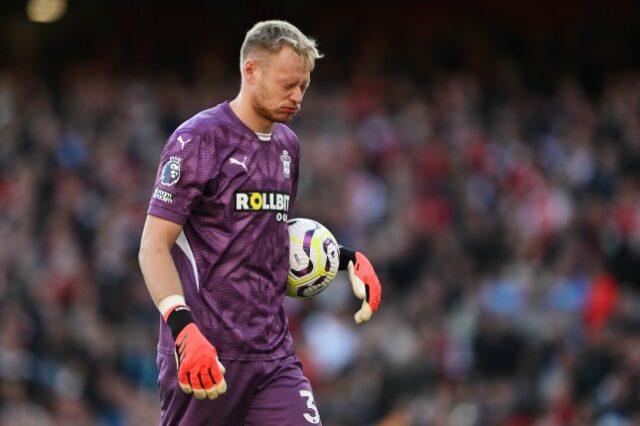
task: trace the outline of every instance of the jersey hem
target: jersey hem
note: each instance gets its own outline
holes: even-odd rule
[[[271,360],[284,358],[295,354],[294,349],[289,351],[281,352],[276,352],[272,354],[266,355],[248,355],[244,354],[220,353],[218,354],[218,358],[221,360],[248,361],[267,361]],[[157,352],[162,355],[169,356],[175,356],[173,349],[169,349],[159,346],[157,348]]]

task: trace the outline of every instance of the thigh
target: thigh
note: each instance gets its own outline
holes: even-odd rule
[[[320,417],[315,402],[309,381],[303,374],[301,364],[296,356],[292,356],[279,360],[265,362],[265,377],[254,393],[245,422],[245,426],[298,426],[321,425]]]
[[[192,395],[184,393],[179,386],[177,377],[175,356],[158,353],[157,362],[159,372],[158,381],[161,405],[160,426],[167,426],[243,426],[249,404],[257,383],[258,372],[249,365],[231,361],[222,361],[226,369],[225,377],[228,387],[227,392],[214,400],[198,400]]]

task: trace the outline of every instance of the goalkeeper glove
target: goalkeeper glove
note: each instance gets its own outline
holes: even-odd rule
[[[340,265],[339,269],[343,270],[347,268],[354,295],[363,301],[361,309],[355,314],[354,319],[358,325],[369,320],[380,304],[382,291],[380,282],[370,262],[362,252],[356,252],[345,247],[340,247]]]
[[[205,337],[193,321],[189,308],[184,305],[177,305],[167,311],[164,317],[171,330],[175,343],[175,351],[179,384],[182,390],[188,394],[193,393],[197,399],[215,399],[220,395],[226,393],[227,385],[223,376],[225,369],[218,359],[216,349]]]

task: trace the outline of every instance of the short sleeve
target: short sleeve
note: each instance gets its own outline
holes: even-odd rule
[[[204,138],[194,130],[186,129],[178,129],[168,140],[163,150],[151,200],[148,209],[148,214],[166,219],[182,225],[186,223],[193,207],[197,202],[208,182],[215,178],[215,158]]]

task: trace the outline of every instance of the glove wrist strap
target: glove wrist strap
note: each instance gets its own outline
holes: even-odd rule
[[[190,309],[184,305],[179,305],[170,310],[165,317],[165,321],[171,330],[172,335],[175,341],[182,330],[188,325],[193,322],[193,320]]]
[[[344,246],[340,246],[339,251],[339,265],[338,270],[347,270],[348,265],[351,260],[355,266],[356,260],[356,251],[353,250]]]

